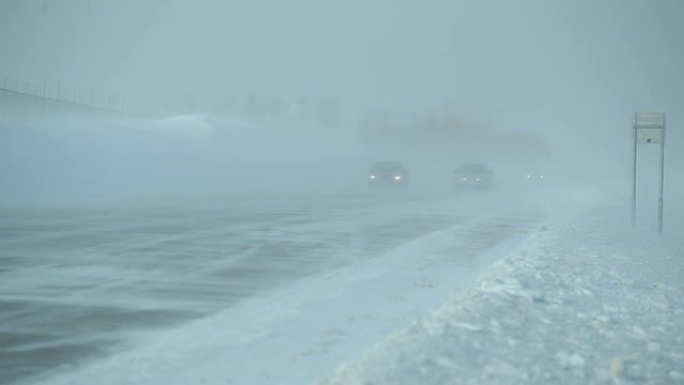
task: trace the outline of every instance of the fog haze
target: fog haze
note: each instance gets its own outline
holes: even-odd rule
[[[244,93],[297,95],[302,94],[338,96],[348,102],[425,109],[449,103],[466,104],[488,113],[527,114],[527,110],[542,116],[562,112],[566,117],[596,105],[610,110],[644,104],[666,107],[665,100],[682,94],[676,84],[682,84],[682,48],[677,39],[684,31],[678,22],[684,13],[684,5],[675,0],[651,2],[633,0],[625,1],[431,1],[418,4],[413,1],[366,1],[324,2],[297,0],[221,1],[91,1],[9,0],[0,5],[3,29],[0,51],[3,57],[0,72],[7,76],[31,79],[53,78],[103,88],[133,92],[145,91],[159,96],[169,92],[194,92],[216,98]]]
[[[684,3],[676,0],[649,1],[464,1],[343,1],[269,0],[247,1],[93,1],[10,0],[0,3],[0,77],[40,83],[44,78],[122,95],[165,102],[191,99],[205,107],[253,97],[262,100],[329,99],[338,101],[343,115],[354,118],[345,120],[342,128],[352,132],[367,111],[383,110],[395,125],[410,125],[419,117],[447,110],[468,113],[479,124],[506,130],[541,133],[552,156],[574,162],[581,168],[622,175],[628,171],[630,115],[636,110],[668,110],[669,149],[684,144],[679,113],[684,97],[684,47],[679,40],[683,33]],[[678,151],[670,151],[671,161],[682,164]]]
[[[476,383],[565,385],[569,383],[684,383],[684,286],[684,0],[0,0],[0,384],[86,385],[285,384],[407,384]],[[666,129],[632,130],[635,111],[666,111]]]

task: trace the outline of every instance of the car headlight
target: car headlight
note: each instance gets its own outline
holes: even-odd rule
[[[481,178],[476,178],[476,181],[479,182],[481,181]]]
[[[466,180],[467,182],[467,178],[465,177],[464,176],[461,180],[465,182]]]
[[[393,178],[398,181],[402,179],[400,175],[397,175]]]
[[[370,175],[370,179],[374,179],[377,177],[374,175]]]

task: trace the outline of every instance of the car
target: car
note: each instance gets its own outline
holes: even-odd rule
[[[455,187],[459,189],[468,188],[473,188],[488,189],[492,187],[493,181],[493,172],[487,165],[480,163],[464,163],[455,172]]]
[[[531,162],[533,163],[523,164],[520,171],[519,170],[518,178],[522,180],[523,185],[538,187],[539,186],[548,185],[553,177],[556,173],[550,164],[543,162]]]
[[[548,179],[547,173],[535,171],[533,172],[529,172],[524,175],[524,180],[528,183],[532,183],[536,184],[541,183],[545,183]]]
[[[379,161],[374,163],[369,170],[369,184],[372,186],[391,186],[402,187],[407,185],[408,181],[408,170],[401,161]]]

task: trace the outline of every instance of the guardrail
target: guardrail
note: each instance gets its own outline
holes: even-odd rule
[[[92,88],[77,86],[51,80],[44,80],[40,82],[29,82],[5,77],[0,79],[0,117],[42,114],[50,114],[69,111],[109,113],[132,116],[154,118],[184,114],[203,113],[236,117],[257,121],[293,123],[300,125],[335,126],[339,125],[339,102],[334,98],[322,98],[313,100],[303,97],[294,98],[288,101],[277,98],[258,99],[253,95],[244,95],[240,97],[230,97],[222,102],[218,101],[212,105],[201,105],[193,95],[180,93],[169,99],[176,101],[163,101],[155,100],[151,102],[142,98],[123,97],[112,93],[99,92]]]
[[[148,117],[162,116],[162,109],[160,103],[147,103],[140,100],[130,101],[123,97],[108,93],[100,93],[91,88],[87,88],[63,84],[56,81],[44,81],[38,84],[29,82],[3,78],[0,84],[0,113],[4,116],[36,115],[70,111],[101,113]]]

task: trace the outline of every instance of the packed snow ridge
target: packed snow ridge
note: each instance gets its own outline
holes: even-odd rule
[[[681,278],[684,266],[684,249],[649,236],[633,241],[633,230],[620,227],[614,220],[624,211],[624,206],[605,206],[585,214],[572,224],[542,229],[512,255],[498,263],[473,286],[457,294],[447,303],[406,330],[391,336],[358,359],[342,365],[333,376],[319,383],[323,385],[388,384],[656,384],[684,384],[684,289]]]

